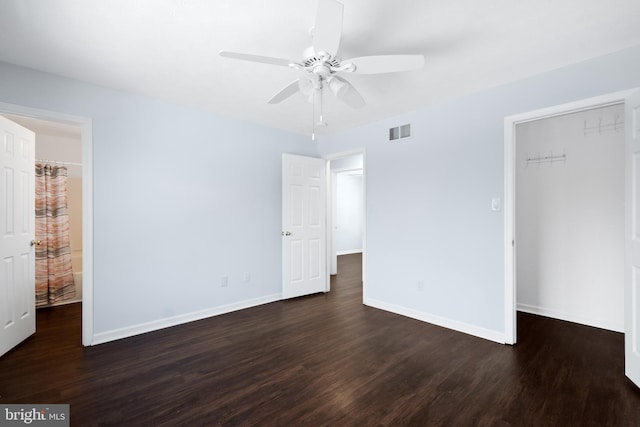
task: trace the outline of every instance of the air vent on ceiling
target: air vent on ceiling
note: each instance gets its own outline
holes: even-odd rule
[[[389,128],[389,141],[393,141],[401,139],[408,138],[411,136],[411,124],[407,124],[396,127]]]

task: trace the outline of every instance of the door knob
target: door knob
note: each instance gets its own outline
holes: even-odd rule
[[[282,236],[291,236],[291,232],[287,231],[285,232],[284,230],[282,233]]]
[[[42,242],[40,241],[42,240],[33,240],[30,242],[31,246],[40,246]]]

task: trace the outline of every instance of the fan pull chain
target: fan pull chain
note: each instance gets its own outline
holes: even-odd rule
[[[321,85],[320,94],[320,105],[319,122],[318,122],[322,127],[323,121],[323,88]]]
[[[315,101],[316,93],[315,88],[313,91],[312,97],[313,95],[312,110],[312,136],[311,140],[315,142],[315,107],[316,99]]]

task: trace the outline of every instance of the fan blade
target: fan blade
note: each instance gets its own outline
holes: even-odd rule
[[[354,86],[344,79],[334,75],[332,78],[332,81],[336,80],[341,83],[339,88],[332,87],[332,82],[329,82],[329,87],[336,96],[336,97],[349,106],[355,109],[361,108],[365,106],[366,102]]]
[[[367,56],[354,58],[342,61],[343,64],[353,63],[356,67],[355,73],[360,74],[375,74],[399,72],[422,68],[424,65],[424,55],[382,55],[380,56]]]
[[[324,51],[334,57],[337,53],[339,48],[342,29],[343,13],[343,5],[335,0],[319,0],[315,24],[313,31],[313,45],[316,55]]]
[[[240,53],[225,51],[220,51],[219,54],[220,56],[230,58],[248,61],[283,66],[288,66],[295,62],[285,59],[257,55]]]
[[[270,104],[275,104],[279,103],[288,98],[292,96],[299,91],[299,80],[297,79],[290,83],[273,96],[268,102]]]

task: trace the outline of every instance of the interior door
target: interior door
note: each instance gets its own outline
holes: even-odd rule
[[[625,373],[636,385],[640,386],[640,91],[637,91],[627,97],[625,101],[626,172],[626,263],[625,286]]]
[[[326,248],[326,161],[322,159],[283,154],[282,169],[282,207],[283,299],[327,291]]]
[[[0,234],[0,354],[2,355],[35,332],[35,251],[31,246],[34,237],[35,219],[34,187],[35,137],[34,133],[0,116],[0,129],[2,143],[0,157]]]

